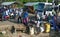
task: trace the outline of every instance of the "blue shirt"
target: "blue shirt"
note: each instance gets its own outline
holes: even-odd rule
[[[24,12],[23,17],[23,18],[27,18],[28,16],[28,12]]]

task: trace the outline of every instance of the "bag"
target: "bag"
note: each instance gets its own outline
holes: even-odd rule
[[[40,27],[42,33],[43,31],[44,33],[44,28],[42,27]]]
[[[50,32],[50,24],[48,23],[45,24],[46,28],[45,26],[46,30],[45,32],[48,32],[46,33]]]

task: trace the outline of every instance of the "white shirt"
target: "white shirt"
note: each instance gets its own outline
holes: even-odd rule
[[[8,9],[6,12],[6,15],[8,15],[9,11]]]
[[[40,21],[37,21],[37,27],[40,27]]]
[[[35,21],[37,27],[40,27],[40,21]]]
[[[22,14],[21,10],[20,12],[19,10],[18,15],[21,16]]]
[[[23,12],[23,9],[21,9],[21,12]]]
[[[17,15],[18,14],[18,10],[16,10]]]
[[[12,12],[12,9],[9,9],[9,12]]]
[[[45,15],[42,15],[42,18],[45,19]]]

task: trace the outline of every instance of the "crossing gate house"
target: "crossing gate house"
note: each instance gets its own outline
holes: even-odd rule
[[[26,8],[30,13],[34,13],[35,11],[38,7],[39,2],[29,2],[24,4],[24,8]]]

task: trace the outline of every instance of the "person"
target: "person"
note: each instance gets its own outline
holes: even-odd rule
[[[26,26],[28,23],[28,12],[26,10],[23,14],[23,22]]]
[[[36,20],[34,21],[36,25],[36,29],[38,35],[40,31],[40,18],[39,14],[36,14]]]
[[[35,24],[35,34],[39,34],[40,30],[40,21],[38,20],[33,20],[33,21]]]
[[[8,21],[9,17],[9,9],[7,9],[6,12],[6,18]]]
[[[13,12],[14,14],[14,20],[16,18],[16,14],[15,10],[16,10],[15,8]]]
[[[12,35],[15,31],[15,27],[13,26],[12,26],[11,31]]]
[[[45,16],[46,15],[42,14],[42,18],[44,22],[46,19],[45,20]]]
[[[36,10],[35,13],[36,20],[39,19],[39,21],[41,17],[40,16],[40,12]]]
[[[9,18],[9,13],[8,15],[9,11],[8,9],[3,9],[2,16],[3,19],[6,20]]]
[[[49,22],[53,25],[53,27],[56,32],[56,25],[57,27],[56,20],[56,16],[54,16],[56,15],[52,16],[52,21]]]
[[[28,11],[26,10],[24,10],[23,15],[23,23],[26,27],[26,32],[30,33],[29,32],[28,20]]]
[[[43,22],[41,22],[40,25],[40,31],[42,34],[45,30],[45,27]]]
[[[37,31],[37,34],[39,34],[40,30],[40,21],[38,20],[36,24],[38,25],[35,26],[37,26],[37,30],[36,28]]]
[[[40,20],[40,17],[38,13],[37,16],[37,20]]]
[[[48,20],[47,21],[48,16],[46,14],[45,19],[47,22]]]
[[[2,21],[2,13],[0,13],[0,21]]]
[[[18,24],[19,22],[19,18],[21,22],[22,24],[22,20],[21,16],[22,18],[22,13],[20,9],[18,12]]]
[[[49,12],[48,18],[47,16],[48,22],[52,19],[52,18],[51,14]]]
[[[56,18],[57,28],[59,32],[60,30],[60,14],[58,14],[58,16]]]
[[[0,20],[3,21],[3,19],[4,17],[3,18],[4,14],[3,14],[5,10],[6,9],[2,8],[0,10]]]

